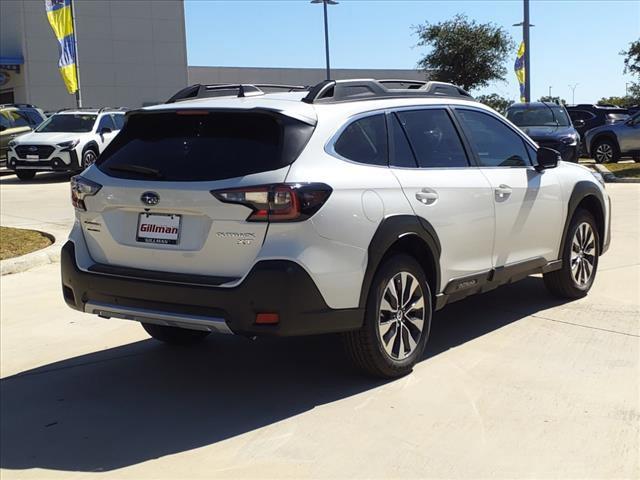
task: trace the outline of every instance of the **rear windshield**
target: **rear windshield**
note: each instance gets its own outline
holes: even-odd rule
[[[100,157],[97,163],[100,170],[113,177],[136,179],[146,178],[163,181],[209,181],[237,177],[281,168],[292,163],[304,148],[313,131],[313,127],[292,118],[275,113],[226,111],[207,111],[188,110],[173,112],[134,113],[129,115],[125,126]]]
[[[516,108],[508,109],[506,117],[516,125],[520,127],[541,126],[569,126],[569,121],[563,109],[559,107],[547,106],[527,108]]]

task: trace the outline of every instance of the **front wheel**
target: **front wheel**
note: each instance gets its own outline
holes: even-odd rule
[[[617,151],[616,147],[612,141],[607,139],[603,139],[598,141],[593,148],[593,156],[594,160],[598,163],[602,163],[617,162],[619,155]]]
[[[544,282],[548,290],[553,294],[562,298],[568,298],[572,299],[584,297],[593,285],[598,265],[599,251],[599,234],[593,217],[587,210],[578,210],[572,220],[565,239],[562,257],[562,269],[544,274]]]
[[[209,332],[205,331],[185,329],[176,327],[166,326],[147,323],[142,323],[142,326],[149,335],[155,339],[168,344],[177,345],[188,345],[196,343],[202,340],[209,335]]]
[[[431,292],[423,270],[419,264],[413,257],[403,254],[398,254],[389,258],[381,265],[372,282],[367,300],[364,323],[360,330],[344,333],[344,341],[347,352],[356,366],[370,375],[386,378],[394,378],[408,374],[422,357],[429,334],[432,313]]]
[[[15,172],[15,173],[18,178],[23,181],[31,180],[35,177],[36,173],[35,171],[31,170],[19,170]]]
[[[89,148],[83,153],[82,160],[82,168],[85,169],[89,167],[94,164],[97,159],[97,154],[93,149]]]

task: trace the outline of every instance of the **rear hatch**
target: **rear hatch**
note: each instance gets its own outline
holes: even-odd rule
[[[244,276],[252,266],[264,240],[268,226],[267,221],[246,221],[254,210],[242,204],[224,202],[210,192],[284,182],[290,165],[300,153],[313,132],[312,125],[277,112],[258,109],[244,110],[203,110],[186,109],[170,111],[140,111],[129,114],[124,128],[103,153],[95,166],[85,172],[82,176],[102,186],[96,194],[85,199],[86,210],[78,213],[90,254],[95,261],[102,265],[173,273],[228,277],[229,281]]]

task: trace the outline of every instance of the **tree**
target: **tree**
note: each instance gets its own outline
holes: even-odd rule
[[[622,97],[613,96],[611,97],[604,97],[600,99],[597,103],[599,105],[614,105],[625,108],[634,105],[638,103],[637,99],[635,99],[630,95]]]
[[[430,79],[453,83],[469,90],[488,85],[490,81],[500,80],[504,81],[508,69],[504,66],[509,54],[513,51],[515,44],[506,30],[492,23],[479,24],[474,20],[470,20],[464,15],[458,14],[453,19],[433,24],[427,23],[414,27],[419,39],[417,46],[430,47],[431,51],[419,61],[418,66],[430,72]]]
[[[538,99],[539,102],[548,102],[565,105],[566,104],[566,100],[561,98],[557,96],[550,96],[546,95],[548,96],[543,96]]]
[[[480,95],[475,97],[476,100],[492,108],[498,112],[504,115],[508,107],[514,103],[514,100],[508,99],[503,97],[496,93],[485,95]]]
[[[632,75],[636,75],[640,77],[640,39],[630,43],[628,50],[620,52],[621,55],[625,56],[624,63],[624,73],[629,73]]]

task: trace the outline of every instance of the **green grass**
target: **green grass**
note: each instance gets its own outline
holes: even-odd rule
[[[0,260],[16,257],[28,253],[47,247],[52,243],[50,239],[41,233],[36,231],[4,227],[0,227]]]
[[[608,163],[604,165],[607,169],[611,171],[616,177],[621,178],[640,178],[640,164],[634,162],[632,163]]]

